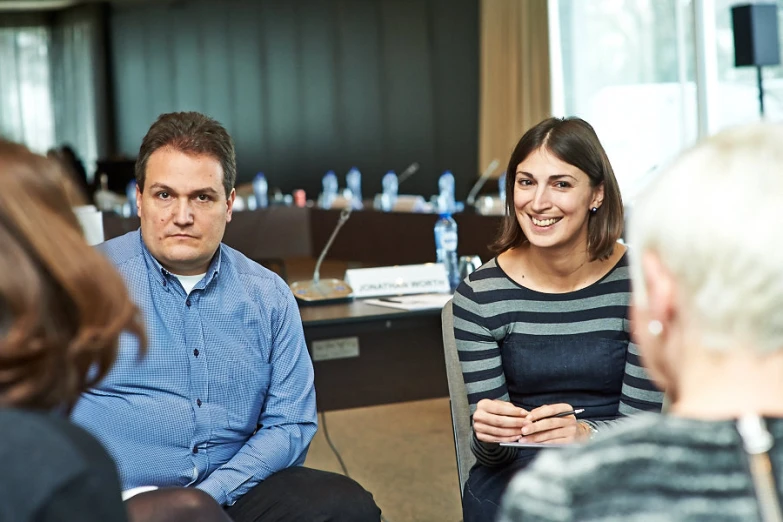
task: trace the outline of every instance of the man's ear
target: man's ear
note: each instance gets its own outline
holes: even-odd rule
[[[226,206],[227,204],[226,217],[226,222],[230,222],[232,218],[233,208],[236,196],[236,189],[234,188],[228,196]]]
[[[136,196],[135,200],[137,215],[140,219],[142,216],[141,208],[142,196],[142,192],[137,182],[136,187]]]

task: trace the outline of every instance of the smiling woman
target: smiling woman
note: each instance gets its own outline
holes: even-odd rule
[[[536,180],[531,169],[542,175],[546,172],[552,187],[566,192],[576,184],[594,191],[595,201],[591,200],[579,209],[582,220],[587,223],[586,232],[587,247],[591,260],[608,257],[614,250],[616,241],[622,233],[623,221],[623,206],[618,184],[606,153],[590,123],[578,118],[559,119],[551,118],[543,121],[525,133],[513,151],[506,171],[515,175],[506,177],[506,194],[514,197],[507,197],[506,206],[507,211],[500,236],[494,244],[494,249],[499,252],[518,247],[530,240],[524,228],[526,220],[520,220],[517,208],[517,186],[534,184]]]
[[[528,243],[540,248],[549,247],[574,248],[585,251],[587,239],[588,222],[590,215],[586,209],[598,211],[604,200],[604,183],[593,186],[589,177],[580,169],[561,160],[543,148],[539,148],[520,163],[516,171],[513,198],[516,219]]]
[[[636,347],[631,343],[628,310],[630,287],[625,247],[617,243],[623,224],[622,201],[612,168],[593,128],[582,119],[548,119],[536,125],[521,138],[510,158],[507,178],[506,215],[501,233],[494,246],[499,255],[471,274],[458,288],[454,296],[455,336],[473,417],[473,451],[479,463],[471,470],[463,496],[464,522],[493,519],[500,497],[514,473],[528,465],[538,450],[501,446],[498,442],[571,443],[587,440],[598,430],[622,416],[645,410],[660,410],[662,397],[640,367]],[[577,408],[584,409],[578,422],[574,415],[557,415]]]

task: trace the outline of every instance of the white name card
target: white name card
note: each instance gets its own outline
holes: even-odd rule
[[[444,293],[451,292],[445,266],[439,263],[422,264],[346,270],[345,281],[353,288],[355,298],[376,296],[401,295],[427,293]]]

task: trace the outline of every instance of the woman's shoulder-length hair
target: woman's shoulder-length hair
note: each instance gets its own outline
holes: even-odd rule
[[[516,169],[529,155],[542,147],[559,159],[580,169],[589,177],[591,186],[596,187],[603,184],[604,196],[602,205],[595,214],[590,214],[588,225],[588,253],[591,260],[608,258],[612,254],[615,244],[622,234],[624,224],[623,205],[619,187],[607,155],[592,126],[580,118],[548,118],[528,130],[519,141],[511,154],[506,172],[506,212],[497,238],[491,246],[492,250],[497,253],[521,246],[528,241],[517,221],[514,205],[514,190],[516,179]]]
[[[83,392],[104,377],[115,360],[121,332],[128,332],[138,337],[142,352],[146,343],[137,308],[130,300],[123,280],[106,258],[86,243],[77,220],[68,203],[63,186],[63,179],[57,163],[31,152],[24,146],[0,140],[0,285],[0,405],[43,410],[56,409],[70,410]]]

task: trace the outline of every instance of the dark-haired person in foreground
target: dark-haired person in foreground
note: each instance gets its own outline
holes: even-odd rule
[[[144,486],[188,486],[208,492],[238,522],[262,520],[363,521],[380,520],[380,511],[367,491],[346,476],[301,467],[317,426],[312,364],[306,347],[297,305],[287,285],[275,274],[221,243],[227,222],[231,219],[235,194],[236,165],[233,141],[217,121],[196,112],[164,114],[158,118],[142,141],[136,166],[138,211],[142,228],[105,243],[100,247],[124,277],[132,298],[142,311],[149,342],[147,358],[137,361],[135,339],[122,337],[116,366],[100,384],[83,395],[72,417],[101,440],[118,463],[121,481],[126,489]],[[133,498],[155,496],[155,490]]]
[[[453,300],[455,335],[473,419],[472,449],[478,463],[471,469],[463,495],[464,522],[494,520],[502,493],[515,472],[529,465],[539,449],[500,446],[498,442],[548,443],[572,443],[587,440],[622,416],[646,410],[660,410],[662,398],[642,369],[635,346],[631,343],[628,311],[630,288],[626,247],[617,242],[623,227],[623,207],[618,185],[605,152],[591,126],[583,120],[548,118],[526,132],[513,151],[507,168],[506,215],[501,234],[494,246],[498,255],[468,277],[457,289]],[[552,415],[582,408],[584,413],[551,419]]]
[[[783,126],[768,124],[754,124],[721,132],[680,156],[637,198],[631,217],[629,237],[632,247],[635,333],[646,367],[671,401],[666,415],[645,414],[629,420],[585,448],[545,453],[530,469],[513,480],[503,501],[502,521],[720,521],[769,522],[781,520],[780,500],[783,495],[783,229],[778,225],[783,207]]]

